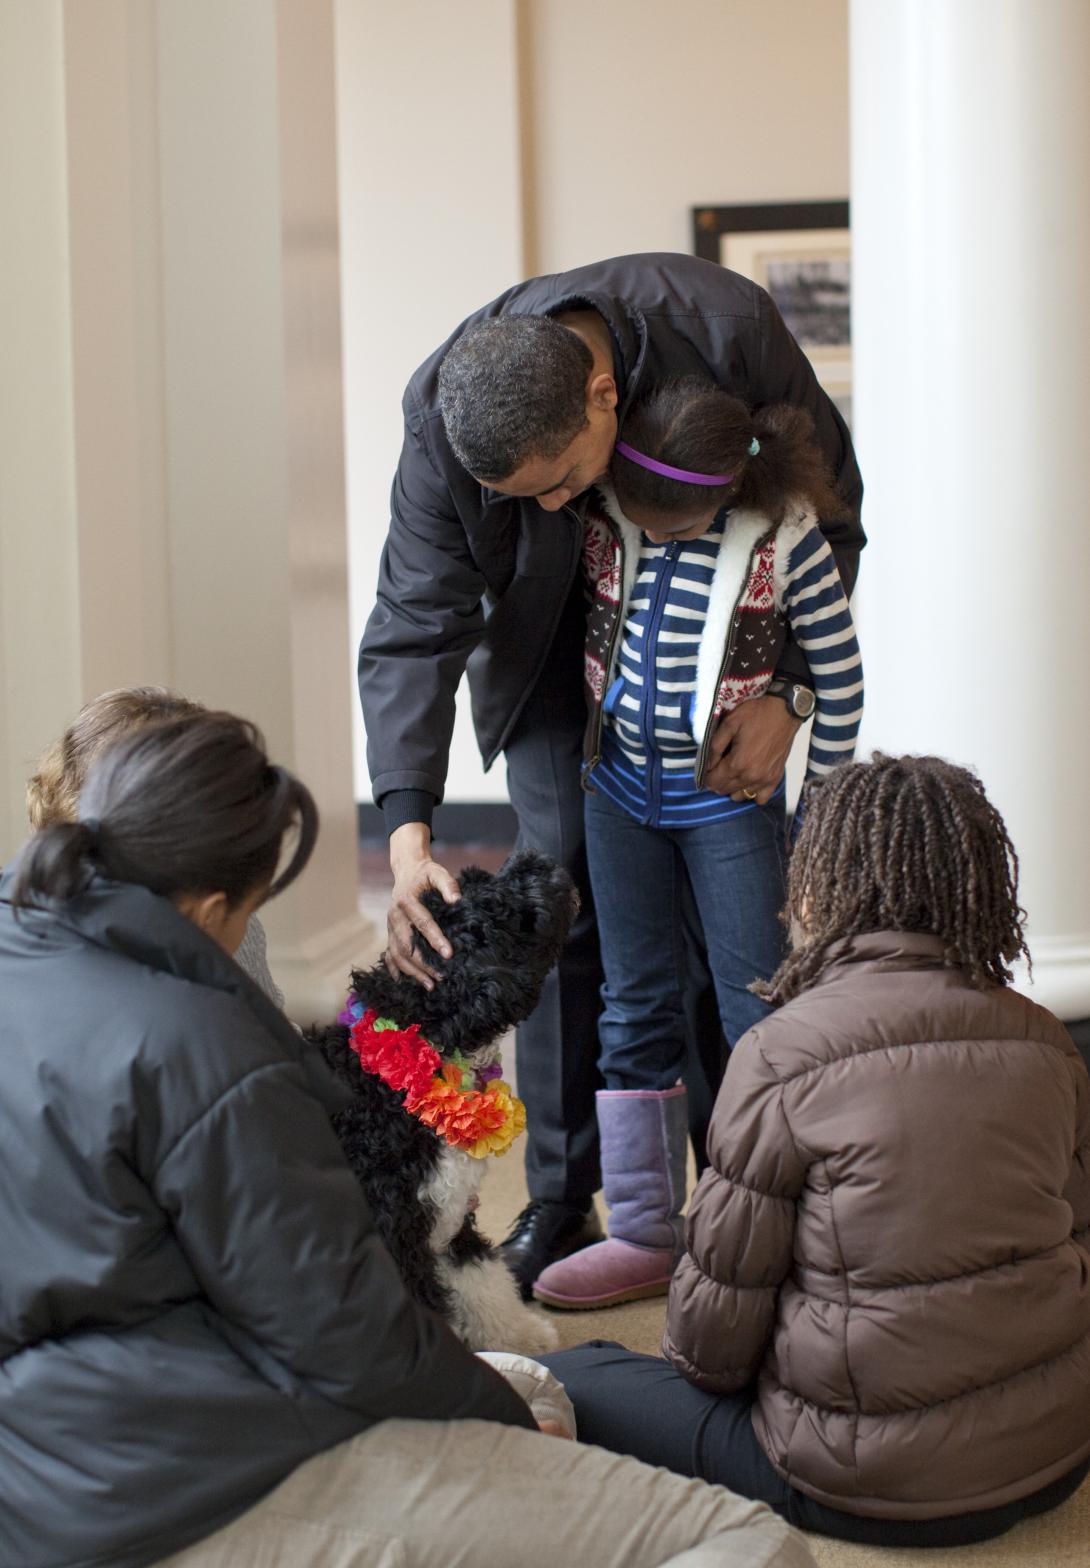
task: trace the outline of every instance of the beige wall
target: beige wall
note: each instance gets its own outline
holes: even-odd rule
[[[466,314],[522,276],[515,15],[511,0],[475,0],[469,5],[439,5],[433,0],[336,0],[343,313],[352,628],[357,640],[371,605],[388,516],[388,492],[401,444],[401,392],[411,372]],[[452,759],[450,799],[504,799],[503,768],[483,777],[465,703],[461,705]],[[357,795],[370,800],[357,702],[355,729]]]
[[[654,249],[690,250],[689,206],[847,196],[848,190],[848,0],[526,0],[523,96],[533,178],[527,180],[534,213],[529,273],[559,271],[601,256]]]
[[[332,0],[0,0],[0,343],[0,742],[0,863],[25,836],[22,783],[38,751],[67,724],[81,702],[110,686],[164,682],[194,698],[248,715],[262,725],[275,758],[300,771],[318,799],[324,826],[309,874],[267,910],[271,966],[298,1015],[314,1017],[342,997],[349,964],[369,958],[375,942],[358,915],[345,519]]]
[[[338,72],[347,439],[353,630],[357,636],[371,603],[386,521],[389,484],[400,446],[400,395],[408,375],[468,312],[523,277],[633,250],[688,250],[690,205],[842,197],[849,190],[847,0],[482,0],[450,8],[428,0],[337,0]],[[461,714],[452,754],[448,800],[503,799],[502,766],[484,777],[465,712]],[[370,799],[357,722],[357,790]]]
[[[60,6],[6,0],[0,15],[0,376],[0,766],[0,858],[25,835],[23,785],[31,758],[50,740],[58,714],[70,712],[79,700],[79,619],[71,376],[72,338],[68,287],[69,233],[65,165],[65,115]]]

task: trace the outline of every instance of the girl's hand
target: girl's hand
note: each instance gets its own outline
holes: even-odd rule
[[[571,1433],[564,1428],[561,1423],[555,1420],[547,1419],[538,1423],[540,1432],[568,1440],[574,1440]]]

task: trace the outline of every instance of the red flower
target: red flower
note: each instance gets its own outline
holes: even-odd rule
[[[421,1098],[428,1092],[441,1066],[439,1054],[420,1034],[419,1025],[414,1024],[403,1030],[389,1025],[386,1020],[377,1020],[375,1009],[370,1009],[350,1030],[350,1039],[362,1068],[379,1076],[394,1090],[406,1092],[405,1108],[412,1111]],[[387,1026],[375,1028],[376,1023]]]

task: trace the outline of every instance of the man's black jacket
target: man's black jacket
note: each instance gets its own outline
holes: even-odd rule
[[[670,376],[708,374],[753,408],[786,402],[807,407],[851,517],[823,526],[850,594],[865,537],[859,519],[862,485],[849,433],[768,295],[753,282],[705,260],[668,253],[625,256],[519,284],[467,319],[414,374],[404,394],[405,440],[392,491],[390,528],[381,563],[377,600],[360,644],[359,679],[374,797],[408,789],[443,798],[458,682],[468,662],[474,726],[486,767],[500,754],[545,659],[580,560],[582,528],[578,505],[549,514],[532,499],[508,498],[480,485],[462,468],[447,442],[438,403],[438,369],[448,348],[466,329],[485,319],[506,314],[549,315],[590,305],[601,314],[612,334],[620,420],[634,397]],[[790,643],[780,661],[780,672],[806,680],[808,671],[800,650]]]

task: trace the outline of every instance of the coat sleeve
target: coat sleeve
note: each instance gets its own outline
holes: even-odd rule
[[[364,1195],[344,1160],[324,1110],[308,1090],[298,1064],[279,1062],[257,1067],[216,1100],[176,1141],[159,1163],[153,1185],[202,1292],[220,1316],[315,1393],[372,1421],[394,1416],[436,1419],[472,1417],[534,1427],[528,1408],[492,1369],[470,1354],[440,1319],[411,1300],[376,1230]]]
[[[758,1028],[743,1038],[732,1054],[714,1113],[708,1142],[709,1166],[697,1186],[686,1221],[686,1252],[676,1272],[670,1290],[663,1354],[689,1382],[719,1395],[738,1390],[753,1381],[772,1333],[779,1289],[791,1266],[797,1199],[805,1180],[806,1160],[793,1138],[785,1106],[785,1089],[761,1052]]]
[[[816,699],[816,708],[809,746],[807,776],[823,775],[852,758],[863,712],[863,669],[853,618],[829,545],[817,527],[810,525],[801,530],[781,530],[788,545],[784,585],[784,613],[807,663]]]
[[[368,765],[376,801],[392,790],[426,791],[442,800],[454,721],[456,692],[469,656],[483,634],[485,580],[474,562],[447,483],[433,464],[414,420],[406,419],[404,446],[392,488],[390,528],[381,560],[376,603],[365,628],[359,651],[358,680],[367,740]]]
[[[749,398],[754,407],[785,403],[806,408],[814,419],[816,435],[847,511],[842,518],[820,520],[821,530],[831,546],[846,594],[850,598],[858,573],[860,553],[867,540],[861,522],[863,485],[850,433],[836,406],[819,384],[810,363],[787,328],[772,298],[763,290],[759,291],[758,340],[749,369]],[[806,683],[809,675],[807,664],[791,633],[778,661],[776,675]]]

